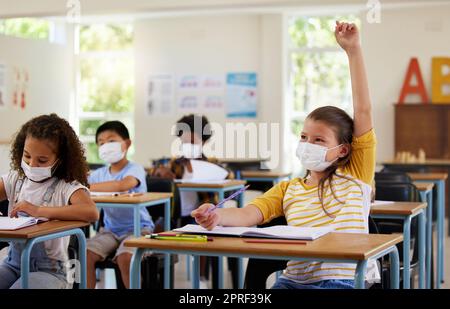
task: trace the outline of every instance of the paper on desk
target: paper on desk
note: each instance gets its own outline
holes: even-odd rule
[[[393,201],[388,201],[376,200],[370,204],[372,205],[370,206],[376,206],[390,204],[396,203]]]
[[[91,191],[90,194],[92,196],[115,196],[129,193],[127,192],[95,192]]]

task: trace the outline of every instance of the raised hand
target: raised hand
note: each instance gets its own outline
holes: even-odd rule
[[[360,40],[359,31],[357,27],[354,23],[348,23],[336,21],[335,34],[336,39],[338,44],[348,53],[350,53],[356,50],[360,49],[361,45],[360,44]]]

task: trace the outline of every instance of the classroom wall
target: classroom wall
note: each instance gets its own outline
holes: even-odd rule
[[[430,99],[431,97],[431,58],[437,56],[450,57],[450,9],[450,5],[441,5],[439,6],[382,10],[381,24],[367,24],[363,17],[362,38],[371,95],[374,107],[374,121],[378,139],[377,154],[377,161],[392,160],[394,156],[394,108],[393,103],[397,101],[401,90],[410,58],[418,57],[423,77]],[[410,96],[407,101],[416,102],[421,101],[418,97]]]
[[[73,92],[73,65],[73,53],[66,45],[51,43],[47,41],[16,38],[0,35],[0,63],[7,64],[7,107],[0,110],[0,141],[10,140],[23,123],[35,116],[48,113],[56,113],[62,117],[69,118],[70,103]],[[12,96],[14,87],[13,72],[14,67],[26,68],[29,74],[27,107],[23,110],[12,106]],[[0,145],[0,174],[7,172],[9,168],[9,145]]]
[[[135,145],[136,149],[135,160],[148,166],[151,159],[170,155],[171,143],[176,138],[171,135],[171,126],[184,114],[176,112],[169,116],[150,117],[145,112],[146,85],[149,75],[161,73],[178,74],[217,74],[224,75],[228,72],[258,72],[258,115],[256,119],[227,119],[223,113],[206,114],[209,120],[223,125],[227,122],[239,122],[245,124],[256,121],[257,124],[267,121],[282,124],[283,114],[283,67],[281,63],[284,58],[282,46],[282,16],[278,13],[272,15],[255,15],[203,16],[140,20],[135,23],[136,98],[135,113]],[[212,138],[211,143],[218,143],[229,149],[230,141],[222,139],[217,135]],[[282,126],[276,139],[282,149]],[[248,143],[240,143],[239,148],[248,147]],[[282,164],[274,167],[282,170]],[[276,146],[271,147],[275,152]],[[246,149],[248,154],[251,149]]]

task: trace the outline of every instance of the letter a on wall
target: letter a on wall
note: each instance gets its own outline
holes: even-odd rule
[[[450,58],[437,57],[432,59],[432,103],[450,103],[450,91],[445,92],[443,87],[448,87],[445,89],[450,89]]]
[[[423,80],[418,60],[417,58],[412,58],[410,61],[407,72],[398,102],[398,104],[403,104],[406,97],[411,94],[417,94],[421,96],[422,103],[429,103],[428,97]],[[415,75],[417,81],[417,85],[412,85],[412,80]]]

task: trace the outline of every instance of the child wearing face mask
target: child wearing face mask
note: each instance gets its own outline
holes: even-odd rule
[[[158,166],[151,171],[151,176],[173,179],[187,179],[191,177],[193,172],[191,164],[191,160],[203,160],[215,164],[220,165],[216,159],[206,157],[202,150],[204,145],[212,136],[210,125],[207,118],[201,115],[189,114],[178,120],[176,124],[176,133],[181,141],[181,157],[172,158],[167,166]],[[189,224],[195,223],[195,221],[190,215],[193,210],[197,208],[200,204],[208,202],[214,203],[218,202],[217,196],[211,193],[199,192],[176,192],[174,198],[176,204],[180,205],[180,214],[174,214],[181,217],[177,225],[182,226]],[[205,257],[201,257],[200,262],[201,285],[206,281],[207,267],[208,262]],[[213,288],[218,287],[217,274],[217,258],[211,258],[214,270],[213,275]],[[226,178],[230,179],[234,178],[234,173],[228,169],[228,174]],[[233,259],[230,259],[229,264],[235,263]]]
[[[147,192],[146,172],[142,166],[128,160],[127,155],[131,142],[128,130],[124,124],[119,121],[110,121],[101,125],[96,131],[96,142],[99,148],[99,157],[108,164],[92,172],[88,179],[91,191],[98,192],[114,192],[143,193]],[[125,287],[129,287],[129,270],[133,249],[124,246],[124,241],[133,236],[134,218],[132,209],[104,208],[104,225],[96,235],[87,241],[87,282],[88,288],[95,288],[96,281],[95,272],[95,264],[106,259],[110,254],[115,253],[113,261],[118,264]],[[142,235],[149,234],[153,231],[154,224],[147,210],[143,207],[140,211]]]
[[[371,106],[362,52],[360,45],[358,30],[354,24],[336,22],[335,35],[338,43],[345,51],[349,60],[353,95],[354,119],[350,118],[343,110],[330,106],[318,108],[309,114],[305,121],[297,149],[297,156],[307,171],[305,177],[279,183],[245,207],[240,209],[218,209],[208,213],[211,204],[204,204],[191,214],[199,224],[208,229],[213,229],[216,225],[227,226],[253,226],[265,223],[284,215],[289,226],[317,227],[330,226],[333,231],[343,233],[368,233],[368,219],[370,203],[370,186],[373,180],[375,168],[375,136],[372,126]],[[291,262],[272,288],[288,289],[353,288],[356,264],[347,263],[326,263],[318,261]]]
[[[98,212],[95,205],[91,199],[87,187],[88,166],[85,159],[83,147],[76,134],[67,121],[54,114],[35,117],[23,125],[13,141],[11,153],[11,171],[0,178],[0,201],[9,200],[8,213],[10,217],[25,216],[42,217],[58,220],[76,220],[92,222],[98,219]],[[64,237],[35,244],[31,252],[31,261],[29,279],[29,288],[47,288],[58,289],[71,287],[66,278],[67,269],[69,237]],[[9,247],[8,254],[5,260],[0,263],[0,289],[14,288],[21,288],[21,253],[25,244],[12,242]]]

